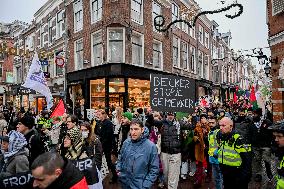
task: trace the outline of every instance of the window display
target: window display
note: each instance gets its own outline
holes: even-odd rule
[[[128,87],[129,103],[129,107],[132,108],[142,107],[149,106],[150,104],[150,83],[148,80],[130,79],[129,77],[128,83]]]
[[[90,100],[91,105],[91,109],[98,109],[105,108],[105,79],[99,79],[95,80],[91,80],[90,83],[91,88],[90,91],[91,94],[89,95],[91,96]]]

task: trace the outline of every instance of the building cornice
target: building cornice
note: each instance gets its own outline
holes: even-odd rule
[[[270,47],[279,43],[284,42],[284,31],[281,32],[275,35],[269,37],[268,42]]]

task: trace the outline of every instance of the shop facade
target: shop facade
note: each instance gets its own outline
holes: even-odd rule
[[[137,66],[126,64],[114,63],[112,64],[107,64],[87,69],[69,73],[67,75],[68,95],[67,106],[75,108],[72,109],[80,109],[85,113],[84,109],[98,109],[103,108],[108,113],[112,111],[117,107],[121,107],[125,111],[129,108],[132,110],[136,108],[150,107],[150,74],[170,74],[157,70],[149,69]]]

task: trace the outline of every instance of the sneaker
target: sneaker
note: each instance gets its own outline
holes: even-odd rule
[[[189,176],[193,177],[195,174],[195,172],[189,172]]]
[[[186,175],[182,174],[184,175],[181,175],[181,179],[186,180]]]

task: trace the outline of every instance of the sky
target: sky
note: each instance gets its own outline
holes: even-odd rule
[[[219,25],[219,32],[224,33],[230,30],[232,34],[231,47],[237,50],[244,49],[244,50],[263,47],[268,47],[268,27],[266,23],[266,0],[238,0],[237,2],[243,5],[244,9],[243,14],[238,17],[234,19],[230,19],[225,16],[225,12],[213,15],[209,15],[208,17],[210,20],[214,19]],[[200,6],[204,11],[209,10],[215,10],[229,5],[236,0],[223,0],[224,4],[221,3],[221,0],[195,0]],[[270,49],[264,49],[265,54],[270,55]],[[252,58],[252,62],[255,64],[259,64],[256,58]],[[235,13],[235,10],[232,10],[231,13]],[[260,66],[257,67],[260,68]]]
[[[238,3],[241,3],[244,7],[244,11],[242,15],[234,19],[230,19],[224,16],[226,13],[221,13],[214,15],[208,15],[209,19],[214,19],[219,25],[219,32],[224,32],[231,31],[232,35],[232,39],[231,44],[232,48],[239,50],[242,49],[251,49],[261,47],[268,47],[267,37],[268,33],[268,30],[266,22],[266,0],[238,0]],[[0,22],[4,22],[8,23],[15,20],[19,20],[24,21],[29,23],[32,21],[34,13],[48,0],[0,0],[1,4],[0,9]],[[224,4],[221,3],[221,0],[195,0],[200,6],[204,10],[214,10],[230,4],[235,0],[223,0]],[[254,64],[258,64],[254,57],[252,60]],[[270,51],[266,49],[265,53],[270,55]]]

